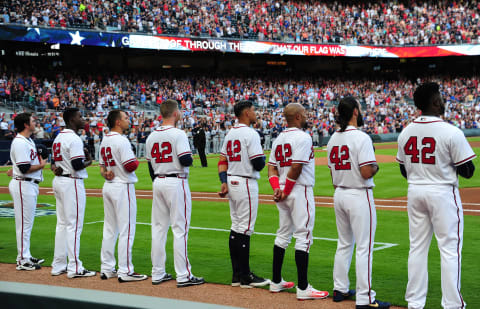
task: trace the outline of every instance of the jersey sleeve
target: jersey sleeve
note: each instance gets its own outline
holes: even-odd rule
[[[401,133],[398,138],[398,148],[397,152],[396,161],[401,164],[405,164],[405,154],[403,150],[403,136]]]
[[[277,161],[275,155],[275,147],[274,149],[272,144],[272,150],[271,150],[268,162],[269,165],[275,166],[277,165]]]
[[[104,148],[103,142],[103,140],[101,144],[100,143],[99,152],[99,164],[100,166],[104,166],[105,165],[101,151],[102,149],[103,146]]]
[[[137,159],[134,154],[132,149],[130,143],[126,137],[125,137],[121,139],[121,143],[115,147],[120,147],[119,151],[121,163],[124,166],[128,164],[129,163],[133,162]]]
[[[78,138],[73,139],[72,143],[70,145],[70,152],[71,160],[74,160],[80,158],[85,158],[84,148],[82,140],[81,141],[80,137],[76,136]],[[64,145],[61,146],[64,147]]]
[[[248,155],[250,160],[254,159],[258,157],[264,156],[263,150],[261,145],[260,138],[259,134],[256,131],[252,130],[251,137],[247,142],[247,149]]]
[[[180,130],[180,134],[178,136],[176,141],[175,150],[177,154],[177,157],[180,157],[187,154],[191,154],[191,151],[187,136],[186,136],[185,132],[184,132]]]
[[[228,142],[226,138],[225,139],[222,146],[220,153],[222,155],[226,157],[227,157],[227,142]]]
[[[359,167],[360,167],[371,164],[375,164],[376,160],[374,152],[373,145],[372,141],[368,135],[364,135],[361,142],[359,149],[358,156]]]
[[[290,146],[292,146],[292,163],[298,163],[305,164],[309,163],[312,150],[312,141],[311,137],[307,134],[302,134],[302,136],[295,140],[295,144]]]
[[[27,164],[32,164],[32,161],[30,156],[31,154],[31,150],[27,143],[23,141],[19,142],[12,143],[12,153],[16,154],[14,159],[16,165]]]
[[[476,158],[476,154],[473,151],[470,145],[461,130],[455,130],[455,134],[451,137],[450,146],[450,150],[452,161],[456,167]]]
[[[151,156],[152,140],[155,134],[155,132],[152,132],[147,138],[145,144],[145,157],[147,161],[151,161],[152,157]]]

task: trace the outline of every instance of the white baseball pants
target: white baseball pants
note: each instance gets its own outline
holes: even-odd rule
[[[170,224],[172,229],[174,253],[174,262],[177,282],[183,282],[189,280],[192,276],[190,264],[187,251],[188,233],[190,223],[191,211],[191,195],[187,178],[183,179],[170,177],[161,178],[156,177],[153,183],[152,227],[152,242],[151,257],[153,266],[152,269],[152,281],[161,279],[166,273],[165,267],[166,253],[165,249],[167,234]]]
[[[440,252],[441,262],[441,277],[442,299],[441,304],[443,308],[452,309],[464,308],[466,305],[460,292],[461,270],[461,256],[463,241],[463,210],[458,188],[448,185],[409,185],[408,192],[408,207],[410,248],[408,262],[408,280],[405,298],[408,303],[408,308],[423,308],[425,305],[428,286],[428,253],[433,233],[435,234]]]
[[[238,176],[228,176],[228,190],[231,221],[232,221],[231,230],[238,233],[247,235],[249,236],[253,234],[258,210],[258,185],[257,180]]]
[[[334,206],[338,235],[337,250],[335,256],[333,275],[334,285],[334,289],[344,293],[348,292],[350,283],[348,275],[355,243],[356,243],[356,305],[367,305],[375,301],[375,291],[371,289],[372,262],[375,232],[376,230],[376,212],[372,190],[370,189],[358,189],[336,188],[334,195]]]
[[[17,253],[16,261],[20,263],[28,262],[31,256],[30,249],[30,238],[35,216],[35,211],[37,203],[37,197],[39,192],[38,185],[32,182],[12,179],[9,184],[9,190],[14,202],[15,223],[16,227]]]
[[[118,273],[120,276],[130,274],[134,272],[134,267],[132,263],[132,249],[135,236],[137,207],[136,203],[135,188],[133,184],[121,183],[113,183],[105,182],[102,190],[104,203],[104,217],[103,238],[101,252],[101,272],[111,272],[115,270],[116,261],[115,258],[115,245],[118,238]]]
[[[62,177],[56,176],[52,183],[54,193],[56,200],[57,223],[56,228],[54,257],[52,264],[52,272],[60,272],[67,269],[68,274],[80,273],[84,270],[81,260],[79,259],[80,243],[80,238],[83,227],[86,198],[83,179],[75,179],[67,177]],[[67,263],[67,255],[68,257],[68,266]]]

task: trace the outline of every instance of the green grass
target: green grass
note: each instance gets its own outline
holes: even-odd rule
[[[379,210],[377,212],[378,222],[375,241],[394,243],[398,246],[374,252],[373,267],[373,287],[376,291],[379,299],[389,301],[396,305],[405,306],[404,296],[407,278],[408,236],[408,220],[406,212],[388,211]],[[228,234],[224,232],[191,229],[189,235],[189,256],[194,274],[205,277],[207,282],[229,284],[231,269],[228,252]],[[464,246],[463,250],[462,293],[470,308],[480,308],[480,297],[475,287],[478,283],[478,261],[480,237],[480,216],[465,216]],[[332,279],[333,263],[336,246],[334,241],[315,240],[310,253],[309,279],[314,287],[331,291],[333,287]],[[228,203],[198,202],[194,200],[193,205],[191,227],[229,229],[230,224]],[[34,256],[46,259],[45,265],[50,265],[53,257],[56,216],[36,217],[32,234],[31,249]],[[80,258],[88,269],[99,270],[103,223],[84,224],[81,242],[81,251]],[[266,235],[254,235],[252,239],[251,256],[251,268],[260,275],[271,278],[272,249],[274,237]],[[150,258],[151,238],[150,226],[138,224],[132,256],[136,272],[151,274],[151,262]],[[440,260],[436,242],[432,241],[429,257],[429,290],[426,308],[439,308],[441,299]],[[0,248],[0,262],[13,264],[16,254],[15,227],[13,218],[0,218],[0,232],[3,238]],[[317,208],[314,237],[337,238],[334,211],[330,208]],[[274,205],[260,205],[255,231],[274,234],[278,224],[278,211]],[[88,197],[85,215],[85,223],[103,220],[103,207],[101,198]],[[294,240],[286,252],[283,273],[283,278],[296,282],[296,269],[294,261]],[[138,209],[137,222],[149,223],[151,219],[151,200],[138,199]],[[174,274],[172,250],[172,237],[170,231],[167,243],[167,271]],[[56,204],[53,196],[40,196],[38,202]],[[351,287],[355,288],[354,256],[350,273]],[[0,194],[0,200],[11,200],[10,195]]]
[[[381,163],[379,172],[375,177],[375,197],[380,198],[388,198],[406,196],[407,188],[406,180],[401,176],[397,163]],[[220,187],[217,170],[218,155],[211,155],[207,157],[208,167],[204,168],[200,167],[200,161],[195,155],[193,167],[190,168],[190,175],[189,179],[190,187],[193,192],[217,192]],[[333,195],[330,172],[327,166],[316,166],[316,184],[314,188],[314,195],[325,196]],[[136,185],[136,189],[151,190],[152,186],[146,162],[144,160],[136,171],[139,181]],[[102,188],[104,181],[100,175],[98,166],[92,166],[87,168],[89,177],[85,182],[85,188]],[[268,169],[264,168],[261,173],[261,179],[258,181],[260,194],[271,194],[272,190],[268,182]],[[464,179],[460,177],[460,187],[480,187],[480,172],[477,170],[476,174],[470,179]],[[45,180],[39,185],[43,187],[51,187],[53,177],[53,173],[47,168],[44,173]],[[377,149],[376,154],[396,155],[396,150],[392,149]],[[10,179],[3,172],[0,176],[0,186],[8,186]],[[473,161],[477,168],[480,167],[480,147],[474,148],[474,150],[478,157]],[[315,156],[326,156],[326,152],[316,152]],[[10,167],[1,167],[0,170],[6,170]]]

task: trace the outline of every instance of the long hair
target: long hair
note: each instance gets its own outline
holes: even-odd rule
[[[340,132],[344,132],[348,125],[353,115],[353,112],[356,107],[358,110],[358,103],[356,99],[353,97],[349,96],[341,99],[339,104],[338,107],[338,114],[336,117],[336,122],[340,127]]]

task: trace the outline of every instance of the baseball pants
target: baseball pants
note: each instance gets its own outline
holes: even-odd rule
[[[37,197],[39,192],[38,185],[32,182],[12,179],[9,184],[9,190],[14,202],[15,223],[16,229],[17,251],[17,256],[16,261],[21,264],[29,261],[31,257],[30,248],[30,238],[35,216],[35,211],[37,203]]]
[[[52,272],[60,272],[67,269],[68,274],[80,273],[84,270],[81,260],[79,259],[80,243],[80,238],[83,227],[86,198],[83,179],[77,179],[66,177],[62,177],[56,176],[53,181],[52,185],[56,201],[57,223],[56,228],[54,258],[52,264]]]
[[[350,285],[348,274],[351,262],[354,246],[356,241],[356,305],[367,305],[375,301],[375,291],[371,289],[372,260],[373,254],[374,240],[376,228],[376,212],[372,190],[370,189],[358,189],[336,188],[334,195],[334,206],[338,236],[337,250],[335,256],[333,275],[334,285],[334,290],[347,293]]]
[[[295,248],[297,250],[303,251],[308,253],[313,241],[313,237],[312,232],[314,227],[315,217],[315,205],[313,193],[313,188],[301,185],[295,185],[290,194],[285,200],[277,203],[276,204],[279,211],[279,228],[276,233],[275,244],[277,246],[284,249],[288,246],[291,240],[292,236],[296,239]]]
[[[103,188],[104,212],[104,217],[103,238],[101,252],[101,272],[111,272],[115,270],[116,261],[115,258],[115,245],[118,238],[118,273],[120,276],[130,274],[134,272],[134,267],[132,263],[132,249],[135,235],[137,206],[136,203],[135,188],[133,184],[121,183],[113,183],[105,182]]]
[[[258,208],[258,184],[256,180],[238,176],[228,176],[228,181],[227,181],[229,193],[229,199],[231,222],[232,220],[231,230],[238,233],[247,235],[249,236],[253,234]]]
[[[448,185],[409,185],[408,192],[408,207],[410,248],[408,262],[408,280],[405,298],[408,303],[408,308],[423,308],[425,305],[428,286],[428,254],[433,233],[435,234],[440,252],[441,262],[441,269],[442,307],[447,309],[456,308],[464,308],[466,305],[460,292],[461,270],[461,256],[463,241],[463,210],[458,188]]]
[[[177,282],[183,282],[189,280],[192,276],[190,263],[188,257],[187,249],[188,235],[191,213],[191,195],[187,179],[173,178],[169,177],[163,178],[156,177],[153,186],[152,225],[152,242],[151,257],[153,266],[152,269],[152,281],[161,279],[166,273],[165,268],[166,254],[165,247],[168,229],[171,224],[173,237],[174,257],[174,263]]]

